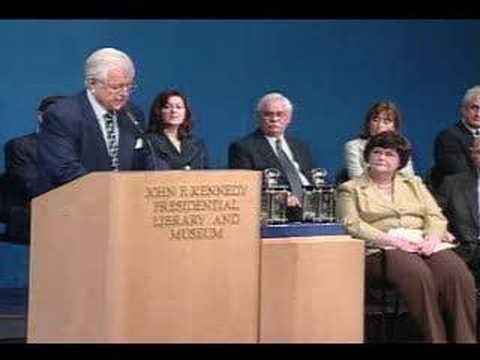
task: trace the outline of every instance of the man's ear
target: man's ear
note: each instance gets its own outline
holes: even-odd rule
[[[94,79],[90,79],[88,82],[87,88],[93,93],[95,93],[95,90],[93,86],[95,84],[95,80]]]

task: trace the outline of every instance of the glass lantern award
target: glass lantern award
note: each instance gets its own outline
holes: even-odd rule
[[[329,223],[336,221],[335,210],[335,186],[326,183],[327,170],[322,168],[316,168],[311,170],[313,182],[313,186],[305,186],[303,191],[304,197],[303,195],[302,219],[304,222]]]
[[[261,222],[265,224],[282,224],[287,222],[287,218],[286,214],[288,193],[288,187],[283,185],[279,185],[279,179],[281,175],[280,171],[278,169],[271,168],[263,170],[262,208]]]

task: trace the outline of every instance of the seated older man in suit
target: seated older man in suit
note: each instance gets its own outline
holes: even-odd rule
[[[479,191],[480,183],[479,179],[480,163],[480,137],[474,140],[470,151],[470,155],[474,168],[460,173],[447,176],[438,190],[435,194],[437,200],[449,222],[449,229],[456,238],[460,245],[455,249],[468,264],[476,279],[477,287],[480,285],[480,259],[479,238],[480,234],[479,213]]]
[[[38,147],[38,129],[43,119],[43,115],[47,108],[58,100],[64,98],[64,96],[50,96],[42,99],[37,111],[37,126],[35,132],[9,140],[5,146],[5,154],[6,170],[5,179],[8,183],[8,196],[9,202],[7,211],[8,215],[6,223],[6,234],[9,241],[21,243],[29,243],[30,223],[30,201],[34,192],[34,187],[38,179],[39,174],[37,149]]]
[[[255,131],[235,142],[229,146],[229,168],[238,169],[264,170],[268,168],[275,168],[281,171],[283,183],[290,186],[291,192],[288,202],[291,213],[289,217],[292,220],[300,220],[300,212],[302,193],[302,185],[310,185],[310,171],[313,167],[308,149],[302,141],[289,136],[285,133],[292,119],[293,107],[289,99],[279,93],[270,93],[262,97],[258,103],[256,111],[258,127]]]
[[[461,111],[462,117],[460,121],[439,133],[435,139],[434,146],[434,155],[435,163],[431,173],[431,187],[434,191],[438,189],[446,176],[470,170],[474,168],[470,156],[469,150],[474,138],[480,137],[480,86],[475,86],[467,90],[463,98],[461,106]]]
[[[159,159],[153,162],[148,146],[144,146],[143,125],[144,116],[142,110],[129,101],[130,95],[134,89],[135,68],[132,61],[128,55],[116,49],[104,48],[94,52],[87,58],[85,66],[85,80],[86,90],[77,95],[60,100],[47,109],[39,134],[39,162],[41,173],[35,196],[94,171],[107,171],[167,169],[167,164]]]

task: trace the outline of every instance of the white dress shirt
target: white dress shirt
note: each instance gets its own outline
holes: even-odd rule
[[[473,128],[467,124],[465,120],[462,117],[462,120],[461,120],[463,124],[472,134],[475,138],[480,136],[480,129],[476,128],[478,129]]]
[[[96,99],[89,89],[87,89],[87,97],[93,109],[98,122],[102,132],[105,143],[107,145],[107,134],[104,115],[109,112],[96,100]],[[114,113],[114,125],[117,137],[119,139],[119,130],[117,122],[117,117]]]

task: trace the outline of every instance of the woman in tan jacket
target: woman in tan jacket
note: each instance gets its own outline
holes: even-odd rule
[[[399,174],[398,171],[406,165],[410,156],[410,146],[404,137],[392,131],[379,133],[371,138],[365,147],[364,158],[368,165],[368,172],[343,184],[338,189],[337,212],[351,236],[365,240],[367,248],[385,248],[386,273],[382,274],[379,256],[366,256],[366,275],[367,283],[374,283],[384,277],[397,288],[405,299],[410,312],[426,342],[442,343],[447,342],[476,342],[476,308],[475,285],[473,277],[463,261],[450,249],[452,245],[447,230],[447,222],[440,209],[420,178]]]

